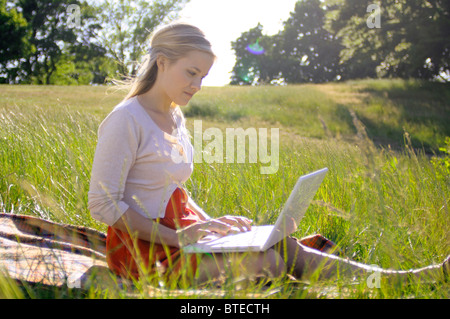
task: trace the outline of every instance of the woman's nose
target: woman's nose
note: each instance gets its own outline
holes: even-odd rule
[[[192,81],[191,86],[191,87],[197,91],[200,91],[201,89],[202,83],[202,79],[196,79]]]

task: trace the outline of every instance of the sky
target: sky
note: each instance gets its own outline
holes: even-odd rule
[[[269,35],[275,34],[283,28],[282,23],[289,18],[290,12],[294,11],[296,0],[190,0],[180,12],[179,17],[181,21],[188,22],[200,28],[205,34],[207,38],[211,43],[217,59],[211,70],[203,82],[203,86],[222,86],[230,83],[231,72],[235,63],[235,57],[234,52],[231,48],[231,42],[236,40],[242,33],[257,26],[258,22],[263,26],[263,33]]]

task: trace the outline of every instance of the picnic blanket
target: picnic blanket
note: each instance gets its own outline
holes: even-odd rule
[[[66,285],[70,288],[76,288],[85,289],[94,284],[102,286],[127,284],[126,279],[118,278],[109,270],[106,261],[106,235],[96,230],[86,227],[58,223],[26,215],[20,215],[4,213],[0,213],[0,276],[4,275],[21,282],[36,283],[59,287]],[[336,245],[331,241],[320,235],[313,235],[298,240],[303,245],[327,252],[335,249]],[[155,288],[151,294],[161,295],[160,289]]]
[[[103,282],[110,274],[106,262],[106,236],[101,232],[85,227],[61,224],[30,216],[0,213],[0,275],[2,274],[16,280],[53,286],[58,286],[66,285],[71,288],[84,288],[92,279],[101,277]]]

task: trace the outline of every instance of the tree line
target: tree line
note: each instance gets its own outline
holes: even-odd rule
[[[378,2],[374,0],[300,0],[296,4],[280,33],[271,36],[263,34],[263,28],[261,24],[243,33],[231,44],[237,56],[230,84],[241,85],[296,83],[314,83],[361,78],[413,78],[448,81],[450,75],[450,0],[385,0]],[[110,78],[125,78],[136,74],[139,60],[146,51],[147,39],[151,31],[161,24],[175,19],[181,9],[189,0],[0,0],[0,83],[43,84],[103,84]]]
[[[147,38],[152,30],[161,24],[174,19],[187,0],[155,0],[151,1],[99,0],[84,1],[80,0],[18,0],[12,1],[0,0],[0,83],[19,84],[104,84],[108,78],[124,78],[135,75],[140,57],[146,52]]]
[[[242,85],[297,83],[315,83],[362,78],[414,78],[430,80],[450,81],[450,0],[385,0],[377,2],[370,0],[303,0],[296,3],[295,8],[279,33],[271,36],[265,35],[261,24],[243,33],[232,45],[236,55],[236,63],[233,69],[231,84]]]

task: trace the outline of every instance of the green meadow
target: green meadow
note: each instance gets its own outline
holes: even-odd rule
[[[202,129],[217,128],[224,132],[229,128],[279,128],[279,158],[277,171],[273,174],[261,174],[261,167],[269,165],[260,162],[252,163],[203,162],[194,164],[194,173],[186,185],[194,199],[210,215],[215,217],[227,214],[247,216],[257,225],[274,222],[298,177],[326,166],[329,171],[294,236],[299,237],[319,233],[336,242],[342,255],[353,260],[385,268],[402,269],[418,268],[442,262],[450,252],[450,86],[446,84],[401,80],[362,80],[342,83],[247,87],[204,87],[183,110],[189,131],[194,132],[193,120],[202,120]],[[32,215],[59,222],[87,226],[106,232],[106,227],[91,218],[87,206],[90,172],[96,145],[98,126],[102,120],[126,94],[111,87],[69,86],[13,86],[1,85],[0,90],[0,212]],[[221,288],[221,293],[230,298],[265,294],[269,298],[449,298],[449,284],[439,280],[420,281],[412,278],[406,283],[381,281],[380,287],[369,287],[366,280],[351,281],[338,277],[332,280],[312,280],[294,285],[281,281],[274,281],[267,287],[249,283],[245,288],[236,286],[232,281]],[[52,292],[17,288],[12,288],[9,281],[0,279],[0,296],[15,297],[97,298],[129,296],[111,288],[107,291],[94,287],[88,292],[72,292],[69,288]],[[135,297],[146,298],[145,283],[139,283]]]

